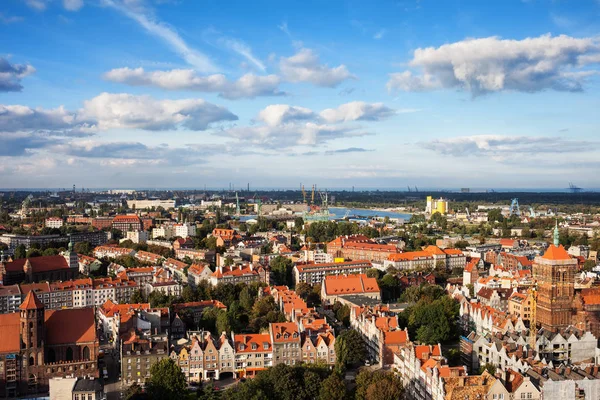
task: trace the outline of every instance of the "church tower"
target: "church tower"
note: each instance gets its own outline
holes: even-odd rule
[[[19,308],[20,314],[20,325],[21,347],[22,350],[35,350],[36,354],[38,349],[43,349],[45,338],[44,320],[45,316],[44,307],[32,289],[27,295],[25,299]]]
[[[534,279],[537,283],[537,306],[536,310],[537,320],[543,328],[554,332],[571,324],[572,316],[572,307],[574,296],[574,289],[575,275],[578,265],[577,260],[571,257],[559,242],[558,226],[556,225],[553,236],[553,244],[549,246],[544,255],[535,258],[532,270]]]

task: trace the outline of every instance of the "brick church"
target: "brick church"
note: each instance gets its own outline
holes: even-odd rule
[[[559,245],[559,237],[557,226],[554,231],[554,244],[549,246],[544,255],[535,258],[532,269],[533,277],[537,284],[537,306],[536,310],[537,320],[541,327],[554,332],[572,325],[585,331],[591,331],[596,337],[600,339],[600,288],[586,289],[575,291],[575,276],[578,272],[578,260],[569,255],[562,245]]]
[[[64,281],[77,278],[79,271],[79,266],[77,253],[73,252],[72,243],[69,243],[69,250],[62,255],[50,256],[44,256],[20,259],[10,262],[7,261],[4,255],[0,259],[0,281],[5,285],[17,284],[24,282],[30,283],[44,281]]]
[[[0,397],[13,398],[38,393],[48,392],[49,379],[53,377],[75,376],[80,377],[98,377],[97,360],[99,344],[96,332],[94,309],[90,308],[55,310],[46,310],[33,291],[30,291],[19,308],[19,312],[0,315]]]

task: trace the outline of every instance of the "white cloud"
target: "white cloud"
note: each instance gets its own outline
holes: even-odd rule
[[[16,132],[34,130],[58,130],[71,128],[74,117],[73,113],[69,112],[62,107],[47,110],[39,108],[33,109],[29,107],[20,105],[0,105],[0,132]]]
[[[143,129],[150,130],[173,130],[181,126],[193,130],[206,130],[212,123],[237,120],[238,117],[225,108],[205,101],[201,99],[157,100],[149,96],[137,96],[123,93],[119,94],[103,93],[98,96],[84,102],[84,107],[78,112],[77,121],[89,123],[102,130],[117,128]]]
[[[127,68],[112,69],[104,75],[104,79],[135,86],[153,86],[169,90],[188,90],[204,92],[217,92],[222,97],[230,99],[249,98],[260,96],[273,96],[284,95],[278,89],[280,79],[277,75],[258,76],[250,73],[243,76],[236,81],[230,81],[222,74],[203,76],[197,75],[195,71],[190,69],[175,69],[167,71],[146,71],[142,68],[131,69]]]
[[[136,22],[151,34],[160,38],[166,43],[188,63],[198,70],[205,72],[210,72],[219,70],[206,55],[190,47],[178,34],[174,29],[148,15],[141,11],[139,7],[128,7],[128,1],[122,4],[112,0],[102,0],[103,4],[111,7],[119,11]]]
[[[458,157],[475,156],[487,156],[497,160],[501,160],[514,155],[521,157],[525,154],[559,153],[574,152],[578,153],[587,151],[597,147],[597,143],[577,140],[571,140],[553,137],[510,136],[503,135],[475,135],[433,140],[420,144],[425,148],[436,152],[443,155],[449,155]]]
[[[0,22],[4,23],[5,24],[9,24],[19,22],[23,20],[23,18],[19,16],[12,16],[6,15],[1,12],[0,13]]]
[[[249,145],[253,145],[270,148],[286,148],[300,145],[311,146],[317,145],[334,139],[363,136],[370,134],[363,131],[358,127],[340,126],[320,124],[312,122],[305,123],[291,124],[286,124],[278,126],[272,126],[268,125],[262,126],[238,127],[227,129],[219,133],[219,135],[225,135],[236,139]]]
[[[84,4],[83,0],[63,0],[63,5],[66,10],[71,11],[77,11],[82,8]]]
[[[19,64],[12,64],[4,58],[0,57],[0,92],[4,92],[21,91],[23,88],[20,82],[23,78],[34,73],[36,70],[31,65]]]
[[[280,60],[280,69],[282,77],[288,81],[293,82],[308,82],[320,87],[334,87],[348,79],[355,79],[356,77],[350,73],[345,65],[341,65],[336,67],[331,68],[324,64],[321,64],[318,55],[310,49],[302,48],[294,55],[290,57],[282,57]]]
[[[282,104],[277,104],[273,105],[269,105],[258,113],[258,120],[265,122],[267,125],[272,127],[281,125],[293,121],[302,120],[306,120],[314,117],[314,112],[307,108],[293,106]]]
[[[329,123],[363,120],[370,121],[375,121],[391,117],[396,114],[396,111],[386,106],[382,103],[368,103],[361,101],[356,101],[340,105],[338,108],[331,108],[321,111],[320,115],[322,119]]]
[[[561,91],[582,91],[583,77],[571,73],[583,71],[572,70],[597,63],[600,52],[600,41],[596,38],[575,38],[563,35],[553,37],[548,35],[520,40],[509,40],[492,37],[477,39],[468,39],[434,48],[420,48],[416,50],[409,65],[420,73],[415,74],[411,71],[391,74],[387,86],[389,90],[420,91],[448,88],[454,88],[468,91],[475,95],[506,90],[533,92],[549,89]]]

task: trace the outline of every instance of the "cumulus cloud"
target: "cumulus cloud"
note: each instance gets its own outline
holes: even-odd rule
[[[594,143],[586,141],[571,140],[553,137],[506,136],[504,135],[474,135],[472,136],[467,136],[443,139],[436,139],[425,143],[421,143],[424,148],[431,150],[443,155],[449,155],[458,157],[473,156],[487,156],[499,159],[513,155],[550,153],[583,152],[596,147],[598,143]]]
[[[167,145],[155,146],[148,146],[139,142],[102,142],[88,140],[57,145],[52,148],[54,152],[83,159],[105,159],[105,165],[123,165],[144,164],[176,166],[181,165],[192,165],[204,163],[207,158],[213,155],[226,153],[227,149],[224,145],[205,144],[201,146],[187,145],[180,147],[172,147]]]
[[[124,4],[118,1],[108,0],[102,0],[102,3],[117,10],[137,23],[149,33],[163,40],[172,50],[178,54],[189,64],[200,71],[206,72],[210,72],[218,70],[209,57],[197,50],[190,47],[179,35],[173,28],[155,19],[150,13],[144,12],[143,8],[133,6],[136,2],[125,1]]]
[[[312,119],[315,115],[313,111],[307,108],[287,105],[283,104],[276,104],[274,105],[270,105],[259,112],[258,119],[270,126],[276,126],[293,121]]]
[[[334,87],[348,79],[355,79],[356,77],[350,73],[345,65],[341,65],[331,68],[327,65],[321,63],[317,54],[312,49],[302,48],[294,55],[290,57],[282,57],[280,60],[280,71],[283,78],[290,82],[308,82],[321,87]]]
[[[193,130],[206,130],[212,123],[238,120],[237,116],[225,108],[205,101],[201,99],[157,100],[149,96],[137,96],[124,93],[119,94],[103,93],[98,96],[84,102],[84,107],[78,111],[77,117],[78,121],[89,123],[102,130],[117,128],[143,129],[150,130],[167,130],[176,129],[181,126]]]
[[[331,108],[323,110],[320,114],[322,119],[329,123],[363,120],[368,121],[376,121],[391,117],[396,114],[396,111],[386,106],[382,103],[368,103],[361,101],[356,101],[340,105],[338,108]]]
[[[0,105],[0,132],[15,132],[33,130],[59,130],[71,128],[75,116],[70,112],[61,107],[54,109],[45,109],[39,108],[33,109],[29,107],[20,105]]]
[[[224,135],[233,138],[251,145],[258,145],[262,147],[273,148],[284,148],[302,145],[312,146],[336,139],[363,136],[370,134],[357,127],[328,125],[311,122],[306,123],[288,124],[277,126],[271,126],[267,125],[263,126],[236,127],[219,132],[219,135]]]
[[[23,20],[23,18],[19,16],[12,16],[6,15],[1,12],[0,13],[0,22],[4,23],[5,24],[9,24],[19,22]]]
[[[19,64],[12,64],[4,58],[0,57],[0,92],[16,92],[20,91],[24,88],[20,83],[23,78],[34,73],[35,69],[31,65]]]
[[[57,138],[47,135],[35,133],[13,132],[0,132],[0,141],[2,142],[2,146],[0,146],[0,156],[28,156],[33,154],[32,150],[34,150],[48,147],[59,142]]]
[[[176,69],[165,71],[146,71],[142,68],[117,68],[104,74],[105,80],[136,86],[153,86],[168,90],[187,90],[203,92],[217,92],[220,96],[228,99],[249,98],[260,96],[274,96],[285,95],[278,89],[281,79],[275,75],[259,76],[249,73],[242,76],[236,81],[229,81],[224,75],[220,74],[201,76],[191,69]]]
[[[47,0],[25,0],[25,4],[31,8],[37,11],[43,11],[46,9],[47,5]]]
[[[575,38],[564,35],[554,36],[548,35],[520,40],[510,40],[493,37],[474,39],[468,39],[438,47],[420,48],[416,50],[409,65],[414,69],[391,74],[387,86],[388,90],[420,91],[453,88],[464,90],[476,95],[507,90],[526,92],[535,92],[548,89],[560,91],[582,91],[584,80],[591,73],[580,69],[599,63],[600,49],[600,41],[596,38]]]

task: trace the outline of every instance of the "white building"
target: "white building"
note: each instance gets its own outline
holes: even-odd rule
[[[166,239],[170,239],[175,236],[175,230],[172,225],[160,225],[162,226],[157,227],[152,230],[152,238],[155,239],[162,237]]]
[[[146,243],[148,239],[148,232],[144,231],[127,231],[125,240],[131,240],[132,242],[137,244],[142,243]]]
[[[156,199],[154,200],[127,200],[127,204],[128,208],[133,209],[140,210],[149,208],[153,208],[161,207],[167,210],[175,207],[175,200],[162,200]]]
[[[64,224],[64,223],[62,218],[54,217],[50,217],[45,220],[45,227],[49,228],[53,228],[57,229],[61,228]]]
[[[184,224],[178,224],[174,225],[174,235],[182,238],[191,237],[196,235],[196,226],[192,224],[186,223]]]

